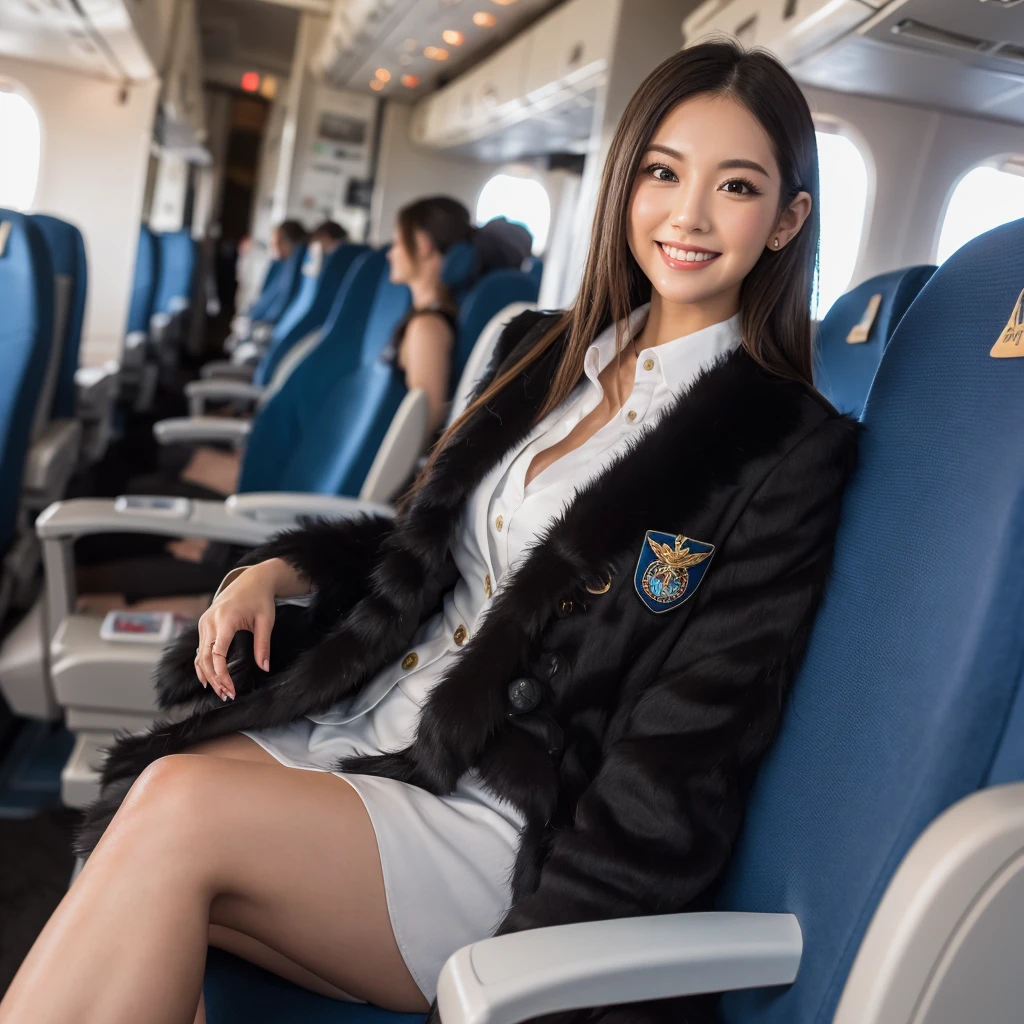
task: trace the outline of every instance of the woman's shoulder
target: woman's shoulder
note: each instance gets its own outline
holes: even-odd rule
[[[519,357],[565,315],[561,310],[524,310],[507,323],[497,341],[495,353],[495,366],[503,363],[514,353]]]

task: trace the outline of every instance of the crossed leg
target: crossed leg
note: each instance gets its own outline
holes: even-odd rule
[[[324,994],[360,998],[394,1010],[422,1011],[427,1004],[404,964],[391,930],[377,846],[370,820],[356,791],[333,775],[285,768],[244,737],[231,737],[156,761],[137,781],[85,868],[40,935],[0,1005],[0,1024],[31,1020],[40,1024],[118,1024],[143,1018],[156,1024],[185,1024],[197,1018],[207,943],[211,941]]]

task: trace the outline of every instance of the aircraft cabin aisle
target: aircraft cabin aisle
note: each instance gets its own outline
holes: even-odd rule
[[[987,0],[0,0],[0,911],[0,998],[83,862],[72,853],[75,831],[99,796],[104,754],[121,737],[204,735],[206,702],[239,730],[281,677],[253,668],[248,638],[223,655],[247,688],[235,695],[220,681],[161,712],[154,678],[165,652],[209,607],[235,564],[285,530],[373,515],[397,545],[409,493],[439,436],[472,404],[507,323],[593,295],[584,274],[606,161],[633,94],[663,60],[723,37],[771,52],[794,78],[812,113],[819,180],[820,235],[810,305],[816,406],[860,422],[859,455],[843,497],[825,598],[793,637],[810,636],[804,659],[787,650],[762,668],[777,689],[799,663],[778,720],[748,742],[770,744],[756,771],[728,777],[744,808],[733,838],[725,796],[709,810],[710,775],[690,774],[707,735],[678,729],[668,713],[648,737],[677,792],[634,780],[627,806],[598,805],[599,770],[627,750],[645,703],[616,719],[602,687],[617,661],[581,680],[575,660],[614,638],[639,600],[652,615],[687,599],[728,560],[727,531],[712,545],[674,531],[700,527],[643,521],[641,562],[581,576],[582,547],[552,554],[551,614],[535,600],[492,657],[497,688],[486,744],[520,726],[556,779],[578,778],[544,820],[533,875],[601,821],[624,852],[649,812],[643,857],[675,857],[653,904],[629,889],[627,870],[596,846],[564,877],[562,894],[590,879],[604,894],[573,922],[464,943],[431,978],[443,1024],[511,1024],[569,1010],[565,1018],[644,1024],[654,1000],[709,995],[707,1022],[748,1024],[1017,1024],[1024,1012],[1024,420],[1024,1]],[[455,617],[434,639],[386,604],[402,647],[375,701],[393,701],[486,641],[487,610],[508,616],[522,560],[542,547],[540,527],[521,545],[534,464],[511,455],[479,513],[481,564],[465,597],[438,567],[415,566],[440,592],[415,599]],[[422,1024],[424,1014],[336,1000],[337,984],[251,964],[211,939],[198,1024]],[[720,413],[708,441],[681,445],[630,493],[630,515],[647,514],[698,458],[715,461],[721,490],[747,479],[728,463],[780,431],[781,411],[756,440],[730,442],[731,416]],[[563,472],[583,483],[612,464],[604,449],[572,462],[576,390],[515,433],[514,409],[484,399],[505,446],[557,434]],[[700,248],[720,215],[684,198],[671,213],[676,248],[656,244],[675,281],[722,253]],[[281,651],[324,613],[317,599],[338,581],[326,552],[305,598],[275,593]],[[608,399],[604,366],[580,361],[623,426],[622,462],[653,436],[640,401]],[[726,862],[696,899],[682,899],[684,873],[705,853],[700,828],[719,829]],[[676,383],[649,338],[635,369],[656,373],[675,397],[704,388],[711,360]],[[298,719],[349,723],[381,714],[362,688]],[[627,645],[622,679],[665,654],[643,625]],[[724,695],[702,706],[700,663],[683,701],[727,719]],[[450,921],[468,920],[474,872],[464,872]],[[729,628],[706,663],[723,668],[741,645]],[[642,186],[639,155],[619,183],[632,209]],[[669,148],[667,184],[679,185],[689,158]],[[623,267],[653,281],[634,238]],[[502,827],[525,843],[532,827],[506,809]],[[612,537],[626,513],[610,505],[597,533]],[[410,754],[403,781],[431,788]],[[794,503],[777,542],[805,522]],[[734,344],[754,351],[741,311]],[[781,148],[764,121],[758,129],[778,162]],[[685,854],[669,841],[694,822]],[[487,779],[487,800],[512,805]]]

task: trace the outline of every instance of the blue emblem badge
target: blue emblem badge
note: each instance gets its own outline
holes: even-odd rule
[[[640,598],[652,612],[661,613],[682,604],[695,592],[706,572],[715,549],[713,545],[698,541],[679,535],[648,530],[635,572],[635,587]]]

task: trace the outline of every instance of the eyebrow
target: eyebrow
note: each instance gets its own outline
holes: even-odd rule
[[[739,169],[751,170],[770,178],[768,171],[761,165],[755,161],[738,158],[721,161],[718,166],[718,170]],[[682,154],[668,146],[653,143],[646,147],[648,151],[660,152],[679,160],[685,159]]]

